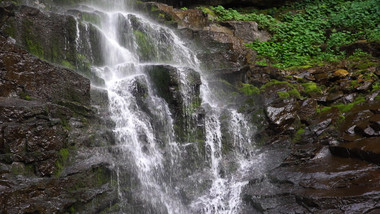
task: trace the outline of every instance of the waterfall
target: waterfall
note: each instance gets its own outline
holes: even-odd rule
[[[109,109],[115,125],[114,132],[118,143],[109,150],[115,158],[115,167],[120,204],[120,213],[239,213],[241,205],[241,192],[252,174],[261,172],[263,156],[258,153],[252,140],[255,130],[243,115],[215,94],[219,87],[212,84],[212,77],[201,70],[200,64],[192,47],[188,47],[176,34],[172,29],[161,25],[129,9],[130,2],[119,1],[94,1],[76,8],[82,15],[77,21],[77,50],[92,62],[92,72],[104,80],[104,85],[96,85],[107,90],[109,99]],[[100,47],[102,54],[96,52],[96,47]]]

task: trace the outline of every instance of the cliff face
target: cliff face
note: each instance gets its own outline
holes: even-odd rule
[[[0,210],[9,213],[62,213],[66,211],[76,212],[82,210],[93,212],[106,209],[117,198],[111,179],[112,173],[106,158],[91,162],[87,160],[101,150],[100,145],[109,145],[114,140],[111,131],[112,123],[105,119],[100,118],[101,114],[106,114],[105,110],[100,108],[107,102],[107,97],[100,91],[90,90],[90,81],[69,69],[55,66],[37,58],[15,44],[15,39],[0,36],[0,175],[2,181],[0,185]],[[38,22],[38,16],[32,15],[31,11],[38,13],[35,9],[23,7],[21,11]],[[16,7],[9,6],[0,8],[4,11],[9,11],[8,15],[12,16]],[[52,30],[60,23],[56,23],[49,28]],[[25,33],[16,31],[18,36]],[[94,108],[95,104],[99,104],[99,108]]]

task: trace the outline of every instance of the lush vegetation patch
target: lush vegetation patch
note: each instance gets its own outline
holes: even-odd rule
[[[378,0],[356,0],[352,1],[340,0],[305,0],[278,8],[274,8],[265,10],[246,11],[240,12],[233,9],[226,9],[221,6],[211,8],[217,16],[217,20],[223,21],[230,20],[253,21],[258,22],[260,26],[270,31],[274,35],[269,41],[265,42],[254,41],[246,46],[257,51],[260,58],[261,56],[260,64],[269,64],[281,68],[285,68],[303,66],[312,66],[324,62],[339,60],[347,56],[341,49],[342,45],[347,45],[359,40],[366,40],[369,42],[380,42],[380,5]]]

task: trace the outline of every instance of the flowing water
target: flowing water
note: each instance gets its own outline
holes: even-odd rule
[[[134,2],[118,1],[91,2],[76,8],[81,14],[77,18],[77,50],[93,64],[92,71],[104,80],[104,84],[93,85],[108,91],[110,113],[115,124],[114,133],[118,143],[111,150],[116,160],[114,164],[117,174],[117,185],[119,196],[121,213],[239,213],[241,206],[241,192],[252,176],[262,173],[262,156],[256,150],[252,138],[255,130],[243,115],[216,94],[219,88],[213,84],[214,78],[202,71],[194,50],[178,37],[174,31],[130,10],[130,6]]]

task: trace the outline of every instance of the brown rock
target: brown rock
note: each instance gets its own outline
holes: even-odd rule
[[[311,98],[303,101],[300,108],[298,112],[298,114],[300,118],[300,120],[305,122],[309,120],[316,112],[316,111],[318,104],[316,100]]]
[[[232,29],[235,36],[243,40],[244,43],[248,43],[256,41],[261,41],[259,42],[268,41],[271,37],[271,36],[267,31],[263,30],[259,30],[258,25],[256,22],[248,21],[229,21],[221,24],[228,26]]]
[[[343,78],[344,77],[345,77],[350,74],[349,73],[347,70],[343,69],[339,69],[334,72],[334,76]]]
[[[342,143],[338,145],[332,146],[330,147],[330,151],[335,155],[345,157],[352,157],[357,158],[371,162],[380,165],[380,137],[376,137],[372,138],[366,138],[358,141],[347,143]]]

